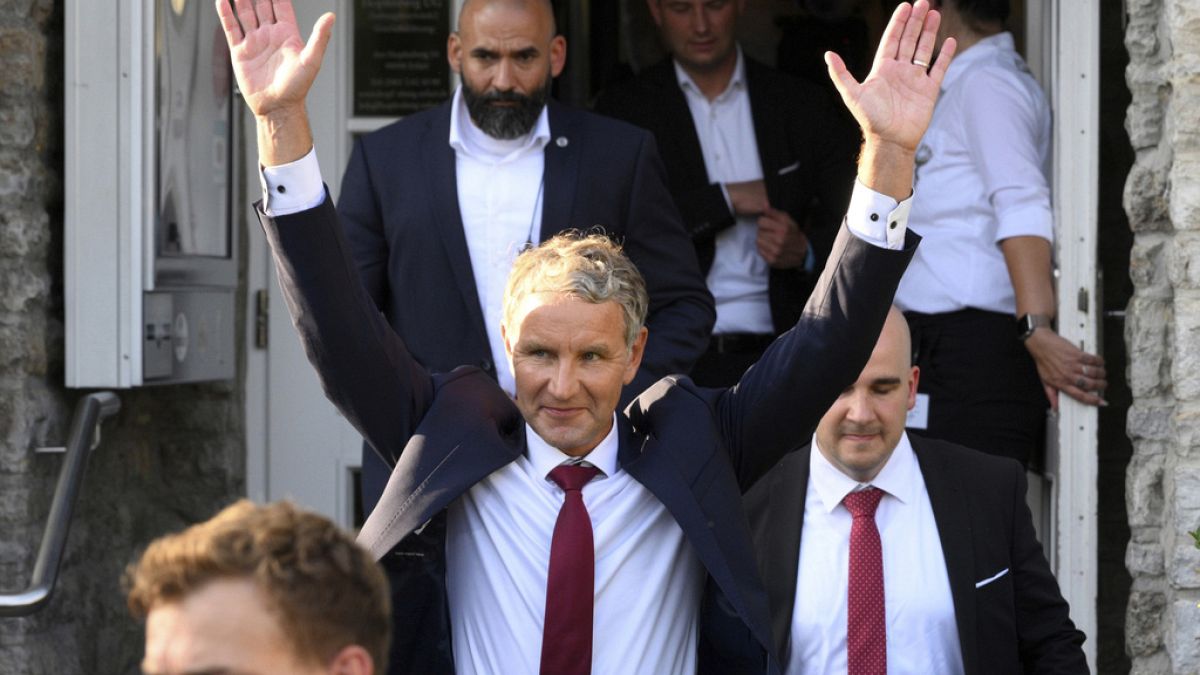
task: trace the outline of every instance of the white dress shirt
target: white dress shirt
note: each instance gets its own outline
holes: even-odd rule
[[[555,524],[565,493],[547,478],[550,471],[571,458],[545,443],[527,426],[527,453],[472,487],[450,506],[447,535],[447,585],[457,674],[537,673],[540,661],[550,548]],[[696,671],[698,611],[705,571],[678,524],[659,500],[617,465],[618,440],[615,422],[612,431],[585,459],[603,473],[583,488],[583,499],[593,525],[595,557],[593,673],[690,674]]]
[[[924,480],[906,433],[885,466],[870,484],[885,492],[874,515],[882,544],[888,674],[897,675],[960,675],[964,672],[952,597],[942,548]],[[785,656],[787,675],[822,675],[847,672],[847,596],[850,529],[853,519],[841,500],[851,492],[866,487],[839,471],[820,453],[814,435],[806,496],[789,651]]]
[[[1014,48],[1010,33],[1002,33],[983,39],[953,59],[943,81],[942,90],[929,127],[917,151],[916,185],[919,195],[913,202],[910,225],[924,239],[899,286],[895,302],[902,310],[929,313],[944,313],[969,308],[1015,314],[1015,295],[999,242],[1013,236],[1035,236],[1053,240],[1053,224],[1048,179],[1051,151],[1051,114],[1041,89]]]
[[[709,181],[720,184],[761,180],[763,175],[748,92],[746,88],[744,62],[739,46],[735,71],[726,89],[710,102],[678,62],[674,63],[677,79],[687,101],[701,148]],[[768,334],[774,332],[768,296],[769,265],[757,250],[757,218],[736,216],[734,225],[721,231],[716,238],[714,259],[707,278],[707,284],[715,302],[717,316],[713,334],[746,333]]]
[[[543,108],[535,126],[527,135],[511,140],[494,139],[478,128],[470,118],[460,86],[452,102],[449,144],[455,150],[458,201],[474,278],[497,378],[502,388],[511,394],[515,393],[515,380],[505,351],[500,329],[504,290],[516,256],[527,242],[539,243],[544,189],[544,148],[551,138],[547,110]]]

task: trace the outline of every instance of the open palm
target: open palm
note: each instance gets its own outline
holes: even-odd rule
[[[864,134],[914,152],[928,126],[944,75],[955,50],[954,38],[947,38],[935,62],[929,67],[940,21],[940,13],[930,10],[927,0],[919,0],[913,5],[904,3],[897,7],[881,40],[871,71],[862,83],[858,83],[848,71],[842,59],[832,52],[826,56],[830,74],[845,103],[862,128]]]
[[[229,45],[234,72],[243,97],[254,115],[265,116],[277,111],[301,106],[319,70],[334,19],[332,14],[326,13],[317,22],[307,44],[301,39],[291,0],[233,0],[216,0],[216,7]]]

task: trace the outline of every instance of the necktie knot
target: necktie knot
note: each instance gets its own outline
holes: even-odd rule
[[[592,466],[576,465],[569,465],[563,464],[550,471],[549,478],[565,492],[579,491],[601,471],[597,468]]]
[[[854,518],[865,517],[873,518],[884,491],[874,487],[868,488],[848,494],[843,499],[844,505]]]

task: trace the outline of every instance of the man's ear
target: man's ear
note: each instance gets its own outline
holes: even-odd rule
[[[505,352],[510,360],[511,361],[513,350],[507,331],[507,326],[502,322],[500,326],[502,341],[504,346]]]
[[[330,664],[328,671],[330,675],[374,675],[375,671],[373,661],[369,653],[362,647],[358,645],[347,645],[336,654]]]
[[[920,373],[920,368],[914,365],[911,370],[911,376],[909,386],[907,408],[908,410],[912,410],[915,405]]]
[[[661,8],[659,4],[660,0],[646,0],[649,11],[656,26],[661,27],[662,23],[661,14]]]
[[[463,54],[462,51],[462,42],[457,32],[451,32],[448,38],[447,47],[447,58],[450,68],[456,73],[461,74]]]
[[[558,77],[564,69],[567,56],[566,40],[562,35],[557,35],[551,40],[549,53],[551,68],[551,77]]]
[[[640,330],[638,334],[630,348],[630,358],[624,374],[623,382],[626,386],[633,380],[637,373],[640,366],[648,336],[648,330],[644,325]]]

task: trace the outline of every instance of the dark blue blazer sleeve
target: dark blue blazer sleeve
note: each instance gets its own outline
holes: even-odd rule
[[[257,209],[270,246],[283,294],[308,359],[316,371],[326,395],[375,450],[392,465],[433,401],[433,383],[430,374],[414,360],[367,294],[359,278],[329,194],[320,206],[295,214],[273,218]]]

